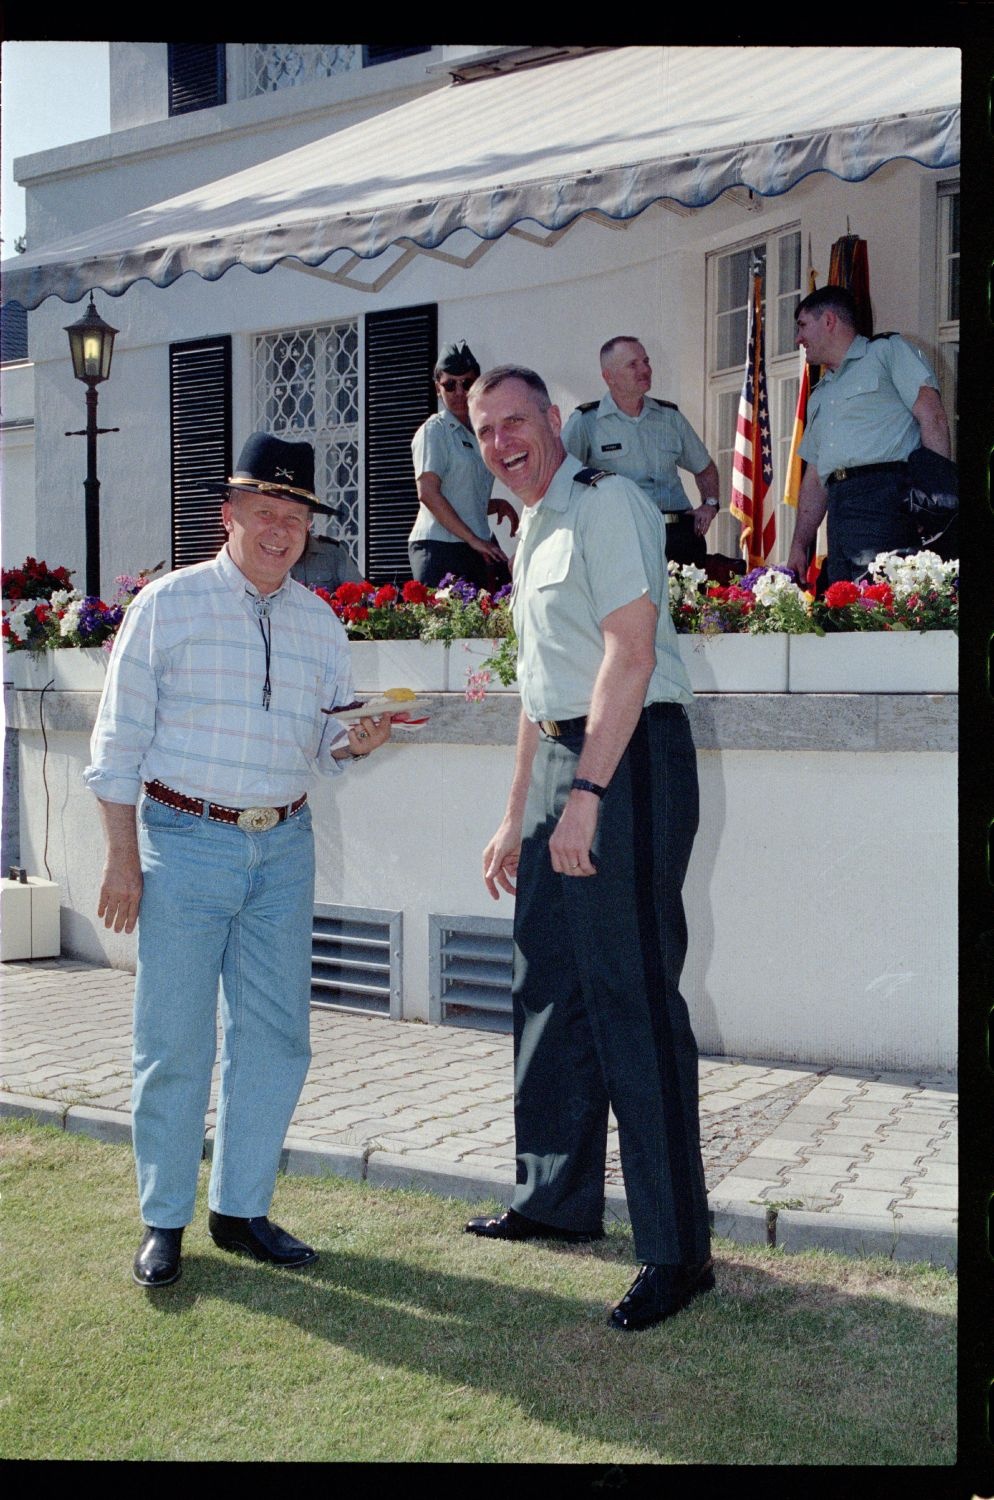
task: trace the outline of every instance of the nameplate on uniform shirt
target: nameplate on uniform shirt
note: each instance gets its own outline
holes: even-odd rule
[[[615,443],[602,445],[600,449],[601,453],[615,451],[620,451],[623,447],[622,443],[619,442]]]

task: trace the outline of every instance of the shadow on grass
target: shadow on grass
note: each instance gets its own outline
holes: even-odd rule
[[[849,1292],[835,1283],[788,1277],[724,1256],[715,1261],[719,1287],[663,1326],[637,1334],[622,1334],[606,1326],[610,1302],[501,1280],[501,1267],[470,1276],[349,1251],[332,1251],[301,1273],[278,1272],[241,1259],[186,1255],[182,1282],[151,1300],[165,1317],[186,1311],[201,1299],[223,1299],[257,1314],[284,1319],[306,1332],[374,1362],[511,1400],[528,1416],[571,1435],[644,1450],[648,1461],[683,1463],[951,1464],[954,1460],[954,1375],[949,1313],[909,1307],[886,1296]],[[583,1267],[551,1264],[544,1280],[583,1279]],[[590,1252],[551,1246],[546,1253],[566,1261],[589,1257]],[[617,1245],[617,1257],[619,1297],[632,1273]],[[930,1349],[936,1365],[923,1364],[924,1349]]]

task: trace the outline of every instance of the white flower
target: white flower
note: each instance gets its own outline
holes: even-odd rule
[[[769,570],[755,582],[752,588],[753,595],[759,604],[772,605],[785,595],[801,596],[801,591],[794,582],[785,573]]]
[[[59,623],[60,635],[66,638],[77,630],[83,599],[77,596],[68,605]]]
[[[51,596],[50,603],[55,614],[62,610],[72,601],[81,597],[75,590],[55,590]]]
[[[19,601],[12,605],[6,616],[9,626],[11,635],[20,641],[27,640],[29,633],[29,623],[28,618],[39,604],[47,605],[48,601],[43,599],[27,599]]]

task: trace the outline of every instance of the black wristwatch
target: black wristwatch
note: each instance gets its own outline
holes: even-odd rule
[[[578,790],[592,793],[599,798],[603,798],[607,788],[582,778],[574,778],[571,785],[571,790]]]

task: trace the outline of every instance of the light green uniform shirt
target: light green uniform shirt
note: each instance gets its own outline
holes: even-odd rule
[[[902,461],[920,445],[920,427],[911,412],[923,385],[938,389],[937,377],[923,355],[898,335],[871,340],[857,334],[836,371],[825,370],[809,397],[806,430],[798,451],[806,461],[812,463],[822,481],[837,469],[882,462]]]
[[[631,478],[662,512],[675,512],[693,509],[677,471],[679,467],[697,475],[711,463],[710,455],[686,418],[673,406],[645,397],[641,413],[634,418],[621,411],[608,391],[594,409],[575,408],[561,433],[565,449],[586,464]]]
[[[494,478],[484,465],[475,434],[447,410],[433,415],[417,430],[411,443],[415,477],[430,472],[439,476],[443,496],[473,533],[484,540],[490,537],[487,513]],[[420,504],[408,541],[424,541],[455,542],[460,540],[442,525],[424,504]]]
[[[589,712],[594,683],[605,653],[601,621],[618,608],[648,594],[658,611],[655,667],[647,688],[645,704],[661,701],[689,703],[693,698],[669,612],[663,520],[638,487],[628,480],[611,475],[590,486],[577,482],[574,477],[584,466],[568,454],[540,502],[523,508],[513,572],[512,611],[518,642],[517,676],[523,710],[530,720],[579,718]]]

